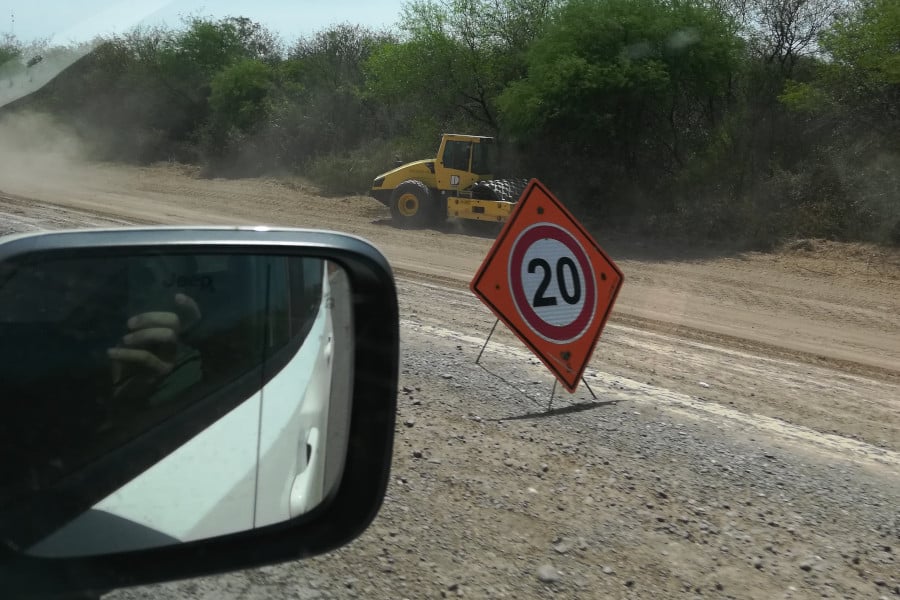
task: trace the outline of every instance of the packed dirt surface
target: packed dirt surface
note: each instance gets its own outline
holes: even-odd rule
[[[572,597],[880,598],[900,596],[900,349],[900,252],[864,246],[805,240],[769,254],[673,247],[596,234],[626,275],[624,288],[586,376],[598,400],[582,388],[576,396],[558,393],[548,411],[553,380],[510,333],[497,329],[479,367],[473,363],[495,319],[465,288],[492,243],[496,229],[447,224],[442,230],[404,231],[389,225],[387,210],[367,197],[326,198],[296,181],[199,179],[193,169],[174,165],[140,168],[62,163],[47,172],[32,164],[0,173],[0,231],[122,224],[261,224],[331,229],[363,236],[382,248],[396,270],[400,297],[403,372],[394,466],[388,498],[376,522],[359,540],[336,553],[310,561],[173,584],[116,592],[114,598],[209,597],[250,598],[309,598]]]

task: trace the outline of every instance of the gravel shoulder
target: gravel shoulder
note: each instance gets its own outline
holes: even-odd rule
[[[472,338],[407,321],[402,336],[404,362],[393,473],[384,507],[370,529],[348,547],[312,560],[212,578],[116,592],[114,600],[214,596],[227,589],[230,598],[651,598],[879,598],[900,595],[896,553],[900,535],[898,455],[862,445],[850,447],[800,435],[801,431],[708,408],[686,396],[612,374],[597,374],[589,379],[602,400],[594,403],[586,393],[556,398],[553,410],[546,410],[551,383],[542,366],[521,359],[517,348],[493,341],[484,368],[472,366],[480,344]],[[506,377],[528,387],[527,396],[488,371],[503,369]]]

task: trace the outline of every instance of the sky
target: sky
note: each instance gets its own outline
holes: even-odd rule
[[[246,16],[277,32],[287,43],[336,23],[346,22],[378,28],[396,24],[404,0],[133,0],[0,0],[0,34],[12,33],[24,43],[46,39],[54,43],[65,44],[74,41],[86,41],[99,34],[123,33],[138,24],[158,24],[179,25],[182,15],[221,16]]]

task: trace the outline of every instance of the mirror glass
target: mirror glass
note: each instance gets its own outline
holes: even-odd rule
[[[337,488],[345,460],[352,397],[354,338],[350,281],[340,265],[312,257],[217,252],[212,247],[204,251],[73,250],[35,253],[0,265],[0,544],[36,556],[65,557],[105,554],[187,542],[248,530],[295,518],[317,507]]]

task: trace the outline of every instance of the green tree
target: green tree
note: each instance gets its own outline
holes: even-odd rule
[[[781,76],[790,76],[798,62],[805,57],[817,55],[819,50],[818,43],[820,37],[831,25],[847,6],[849,0],[749,0],[746,5],[751,19],[749,25],[745,30],[752,43],[753,50],[764,63],[774,67]]]
[[[306,143],[322,152],[339,152],[351,149],[361,141],[378,135],[379,121],[375,103],[365,98],[365,63],[380,46],[391,43],[395,40],[390,34],[348,24],[340,24],[300,40],[290,52],[289,67],[293,80],[302,86],[303,93],[293,98],[306,123],[303,134]]]
[[[258,126],[266,117],[266,101],[272,82],[271,67],[257,60],[245,59],[219,71],[211,80],[210,107],[210,121],[223,127],[234,128],[242,132],[247,132]]]
[[[22,55],[22,48],[20,42],[13,36],[9,34],[2,34],[0,37],[0,86],[6,85],[8,87],[12,85],[11,78],[21,73],[25,69],[21,59]]]
[[[645,178],[662,182],[704,146],[727,105],[731,82],[739,64],[740,41],[733,33],[733,26],[720,13],[693,2],[664,2],[660,0],[571,0],[560,9],[544,35],[534,43],[528,55],[528,76],[508,86],[499,99],[503,125],[530,149],[534,164],[542,164],[546,156],[568,157],[568,165],[603,180],[607,190],[626,179]]]
[[[553,0],[421,0],[405,4],[400,26],[403,36],[400,44],[384,44],[367,64],[370,93],[380,101],[397,107],[398,128],[415,123],[429,123],[432,135],[447,124],[457,122],[468,123],[485,133],[496,133],[499,127],[495,101],[507,83],[524,74],[524,51],[539,33],[557,2]]]
[[[832,237],[886,241],[900,245],[900,5],[890,0],[862,0],[854,10],[844,14],[821,36],[821,46],[827,57],[806,81],[788,81],[780,99],[802,127],[802,137],[806,140],[817,168],[835,182],[833,194],[816,193],[815,198],[803,195],[807,205],[815,206],[829,232]]]
[[[5,33],[0,35],[0,66],[6,65],[10,61],[17,61],[21,57],[22,51],[21,44],[16,37],[10,34]]]
[[[823,66],[823,83],[839,101],[858,107],[865,107],[867,111],[887,119],[895,126],[900,124],[900,4],[891,0],[864,0],[858,10],[838,20],[834,27],[822,36],[822,46],[832,60]]]
[[[288,57],[273,68],[273,84],[269,99],[269,112],[264,136],[276,162],[282,167],[292,170],[302,170],[318,156],[345,153],[357,147],[362,142],[379,136],[379,116],[375,105],[364,97],[365,74],[362,67],[376,47],[392,39],[387,33],[347,24],[340,24],[301,39],[288,51]]]
[[[273,67],[259,60],[246,58],[223,68],[213,76],[210,84],[209,113],[201,138],[207,165],[217,172],[234,175],[256,175],[272,167],[277,155],[268,149],[263,134],[267,127],[274,76]]]
[[[219,72],[243,60],[256,60],[270,63],[279,61],[280,44],[275,36],[258,24],[243,18],[227,18],[216,20],[194,17],[185,21],[183,29],[174,31],[160,28],[138,30],[123,40],[130,53],[135,57],[134,74],[143,86],[154,89],[154,107],[179,116],[167,133],[174,140],[185,141],[193,138],[209,116],[209,98],[212,80]],[[156,95],[157,91],[164,93],[164,98]]]

